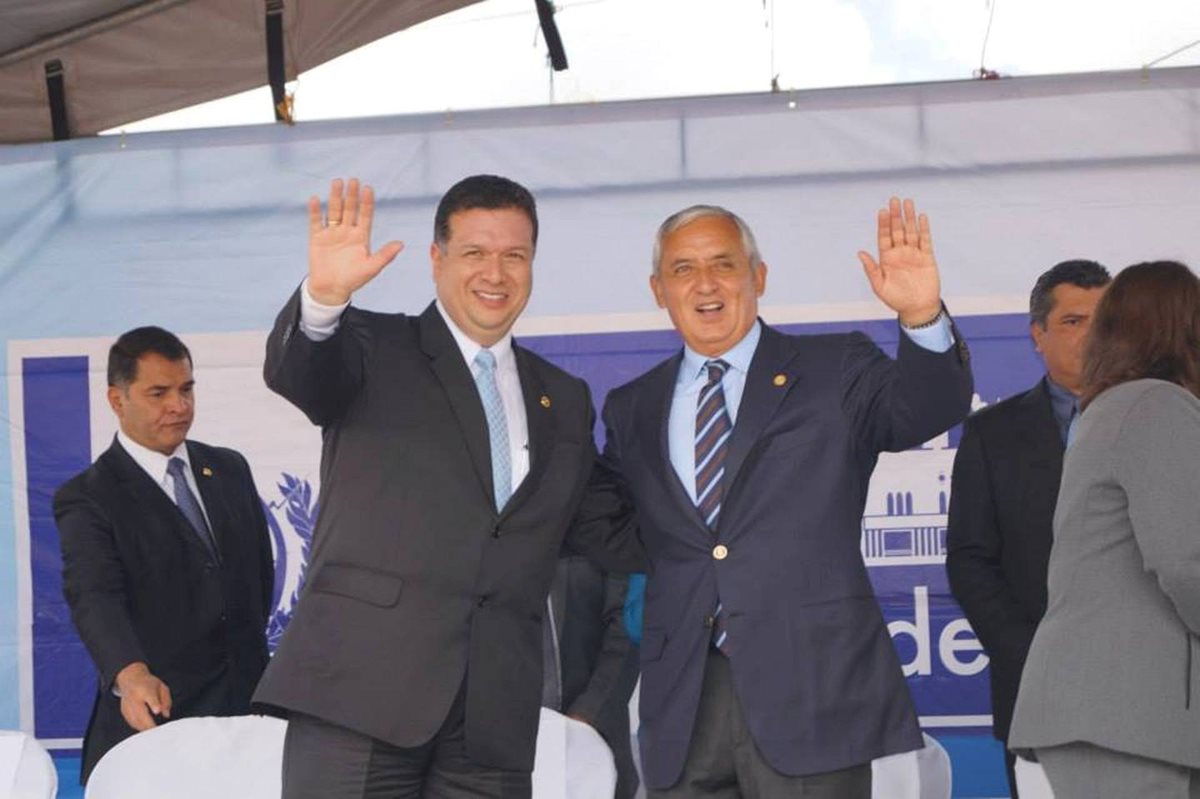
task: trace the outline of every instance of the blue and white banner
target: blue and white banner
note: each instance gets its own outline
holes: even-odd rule
[[[32,680],[27,698],[38,738],[68,743],[80,737],[94,696],[95,677],[88,655],[75,635],[61,591],[61,565],[50,503],[55,487],[88,464],[111,443],[116,423],[105,397],[105,364],[109,338],[9,342],[9,360],[20,367],[9,383],[9,405],[22,436],[13,442],[15,481],[13,503],[27,510],[18,530],[19,549],[28,555],[20,565],[31,625],[21,643],[21,657]],[[882,455],[872,482],[862,529],[862,550],[925,727],[990,725],[986,657],[948,590],[944,568],[947,502],[957,429],[908,452]],[[274,640],[286,625],[301,579],[318,503],[320,435],[297,410],[267,390],[260,375],[265,332],[192,334],[182,331],[195,361],[197,409],[192,438],[239,449],[248,457],[267,515],[276,557],[276,610],[268,633]],[[673,333],[657,331],[638,333],[584,333],[523,337],[522,342],[589,380],[599,392],[611,387],[615,376],[634,375],[672,352],[678,344]],[[1023,316],[977,321],[1014,330],[1005,362],[1033,365],[1020,386],[1038,378],[1022,336]],[[895,324],[864,323],[782,325],[789,332],[816,332],[865,326],[889,352],[896,344]],[[961,321],[968,331],[978,323],[970,318]]]

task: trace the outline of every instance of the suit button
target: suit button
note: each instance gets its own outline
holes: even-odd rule
[[[712,553],[713,558],[717,560],[723,560],[728,556],[729,552],[728,548],[725,545],[719,544],[713,548]]]
[[[714,626],[715,620],[713,615],[706,615],[703,620],[703,623],[705,627],[710,629]]]
[[[488,599],[486,596],[480,596],[477,601],[477,606],[481,608],[485,607],[487,605]]]
[[[500,527],[498,523],[491,529],[491,536],[494,538],[500,538]]]

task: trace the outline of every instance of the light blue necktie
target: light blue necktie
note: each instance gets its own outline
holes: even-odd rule
[[[1071,412],[1064,434],[1064,447],[1069,447],[1073,441],[1080,416],[1078,398],[1074,398],[1072,405]]]
[[[168,473],[172,476],[175,500],[178,507],[206,548],[213,557],[217,559],[216,548],[209,528],[198,500],[190,489],[184,471],[187,463],[181,458],[173,457],[168,460]]]
[[[489,433],[495,502],[497,511],[502,509],[512,493],[512,478],[508,431],[505,411],[496,380],[496,362],[494,354],[489,349],[481,349],[474,359],[477,368],[475,379],[486,417]]]

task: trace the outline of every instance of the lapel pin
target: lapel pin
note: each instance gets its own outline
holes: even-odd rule
[[[787,381],[787,377],[781,373],[775,375],[772,382],[777,387],[781,387],[785,385]]]
[[[206,466],[201,468],[201,474],[206,477],[213,477],[213,470]]]
[[[551,402],[550,398],[546,395],[542,395],[540,398],[540,403],[542,407],[547,408],[551,408]]]

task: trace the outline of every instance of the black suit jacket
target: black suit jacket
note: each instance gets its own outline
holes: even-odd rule
[[[1064,446],[1052,408],[1045,379],[1032,389],[977,412],[966,421],[954,464],[949,514],[947,569],[951,589],[989,656],[995,737],[1006,741],[1023,667],[1032,639],[1047,606],[1047,570],[1053,535],[1052,525],[1063,463]]]
[[[111,692],[116,675],[128,664],[141,661],[169,687],[173,703],[171,718],[249,713],[250,697],[268,659],[265,631],[271,607],[274,569],[265,513],[245,459],[235,451],[187,441],[188,456],[221,558],[216,564],[177,506],[116,440],[91,467],[61,486],[52,504],[62,547],[64,592],[75,625],[99,672],[98,691],[84,740],[81,776],[85,780],[104,752],[135,732],[122,719],[119,699]]]
[[[623,473],[635,503],[642,537],[653,566],[647,580],[641,653],[640,740],[645,781],[651,789],[664,789],[679,780],[695,722],[716,600],[723,602],[735,690],[746,722],[764,759],[784,774],[807,775],[844,768],[923,745],[909,694],[860,552],[861,518],[878,452],[905,450],[935,436],[966,416],[973,387],[965,346],[959,339],[947,353],[929,353],[902,334],[897,360],[888,359],[865,335],[790,336],[765,326],[750,367],[725,462],[724,497],[716,531],[709,530],[678,478],[669,458],[667,425],[681,354],[609,394],[604,414],[608,432],[606,455]]]
[[[532,769],[542,688],[542,627],[544,604],[564,537],[611,570],[637,570],[645,562],[630,516],[623,514],[611,476],[596,470],[592,407],[587,384],[514,344],[528,422],[531,470],[503,509],[494,507],[487,421],[471,372],[441,315],[432,304],[418,317],[347,309],[334,336],[316,343],[299,330],[299,291],[283,309],[267,342],[266,383],[323,427],[320,510],[304,589],[292,620],[254,698],[256,702],[314,716],[400,747],[421,746],[438,731],[466,677],[466,741],[469,757],[482,765],[511,770]]]
[[[561,702],[554,709],[586,722],[598,731],[612,750],[618,774],[616,799],[628,799],[636,794],[638,779],[632,755],[629,712],[629,702],[639,675],[637,648],[629,638],[624,626],[624,606],[629,580],[626,574],[604,574],[588,560],[578,555],[560,558],[549,599],[554,612],[552,638],[561,678]]]

